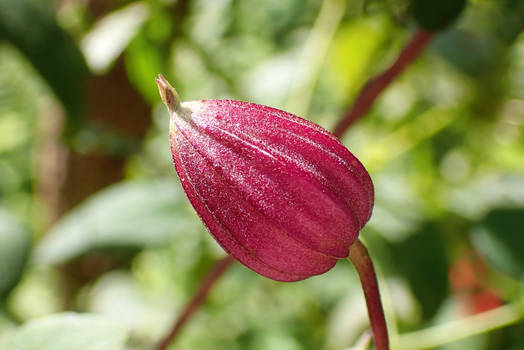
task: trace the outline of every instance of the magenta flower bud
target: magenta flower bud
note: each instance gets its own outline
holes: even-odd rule
[[[322,128],[301,118],[277,109],[250,103],[227,100],[206,100],[181,103],[176,92],[163,77],[159,76],[157,82],[162,98],[170,113],[170,140],[175,168],[188,198],[211,234],[226,251],[241,263],[260,274],[278,281],[296,281],[326,272],[334,266],[339,259],[348,257],[350,245],[357,239],[359,231],[370,218],[373,205],[373,185],[367,171],[354,155],[339,142],[337,138]]]

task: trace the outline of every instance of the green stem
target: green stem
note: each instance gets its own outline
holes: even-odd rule
[[[316,82],[334,36],[345,12],[346,4],[346,0],[326,0],[322,2],[321,8],[307,39],[301,56],[298,62],[297,71],[290,90],[290,94],[286,103],[285,110],[291,113],[304,117],[307,115]]]
[[[524,319],[524,304],[522,301],[496,308],[491,310],[458,320],[450,322],[430,328],[401,335],[397,339],[395,348],[403,350],[420,350],[433,348],[469,337],[516,323]]]
[[[367,249],[361,241],[358,239],[350,246],[349,259],[355,267],[360,278],[366,302],[375,346],[376,350],[389,350],[388,332],[378,286],[376,275],[372,261]]]

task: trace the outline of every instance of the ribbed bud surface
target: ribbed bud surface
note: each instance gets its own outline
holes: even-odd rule
[[[176,92],[161,77],[158,82],[162,96],[170,111],[170,139],[175,167],[187,196],[212,235],[225,250],[244,265],[269,278],[282,281],[297,281],[325,272],[334,266],[337,260],[348,256],[350,246],[371,215],[373,204],[373,185],[367,172],[359,161],[330,133],[311,122],[277,109],[250,103],[226,100],[205,100],[180,104]]]

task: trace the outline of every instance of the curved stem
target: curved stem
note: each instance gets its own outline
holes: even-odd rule
[[[418,350],[434,348],[440,346],[466,338],[520,322],[524,319],[524,301],[519,301],[512,304],[505,305],[491,310],[461,319],[410,333],[401,334],[395,343],[397,348],[404,350]]]
[[[387,70],[375,77],[370,79],[362,88],[357,98],[346,114],[335,127],[333,134],[340,138],[349,127],[363,116],[369,109],[375,100],[379,95],[411,62],[415,60],[429,43],[433,37],[433,33],[420,28],[414,35],[411,40],[404,48],[395,61]]]
[[[350,246],[349,259],[355,267],[360,278],[366,301],[374,342],[376,350],[389,350],[389,343],[387,327],[379,291],[378,284],[373,264],[367,249],[361,241],[358,239]]]
[[[176,337],[182,328],[188,320],[202,304],[217,280],[218,280],[233,262],[233,257],[227,256],[217,262],[211,271],[207,275],[201,283],[198,290],[174,324],[171,330],[157,346],[155,350],[165,350]]]

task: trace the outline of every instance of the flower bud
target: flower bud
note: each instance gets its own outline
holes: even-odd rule
[[[176,92],[163,77],[159,76],[157,82],[162,98],[170,113],[170,140],[175,168],[188,198],[211,234],[226,251],[241,263],[260,274],[278,281],[296,281],[326,272],[334,266],[339,258],[348,258],[349,247],[358,236],[359,231],[370,218],[373,205],[373,184],[363,165],[331,134],[319,126],[286,112],[257,104],[228,100],[206,100],[181,103]]]

